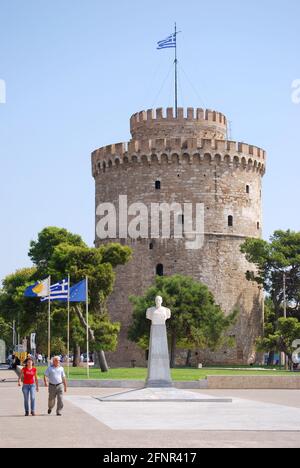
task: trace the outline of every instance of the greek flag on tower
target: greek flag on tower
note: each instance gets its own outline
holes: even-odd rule
[[[158,46],[157,48],[158,50],[162,49],[171,48],[175,48],[176,46],[176,35],[175,33],[171,35],[170,36],[163,40],[158,42]]]

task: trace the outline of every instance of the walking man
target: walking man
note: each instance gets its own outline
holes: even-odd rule
[[[50,415],[55,405],[56,399],[57,397],[57,405],[56,412],[57,416],[62,416],[61,412],[63,408],[63,393],[67,391],[67,384],[64,369],[60,364],[60,358],[57,356],[53,358],[53,365],[49,366],[45,373],[44,378],[44,383],[47,388],[49,382],[49,390],[48,411]]]

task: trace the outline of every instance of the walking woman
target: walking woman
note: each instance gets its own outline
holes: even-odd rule
[[[33,359],[30,357],[26,359],[26,365],[21,371],[20,376],[18,380],[18,385],[21,386],[21,382],[23,382],[22,393],[23,391],[24,399],[25,416],[29,416],[29,396],[30,398],[30,403],[31,415],[35,417],[35,395],[39,390],[37,370],[33,365]]]

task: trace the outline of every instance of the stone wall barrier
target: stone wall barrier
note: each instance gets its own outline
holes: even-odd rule
[[[300,390],[300,373],[299,375],[283,376],[276,376],[272,375],[268,376],[264,375],[258,376],[220,376],[222,375],[214,376],[208,376],[208,388],[211,389],[275,389]]]

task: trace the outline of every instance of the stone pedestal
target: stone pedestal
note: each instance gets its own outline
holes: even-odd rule
[[[105,397],[98,399],[102,402],[146,402],[150,401],[155,402],[181,402],[185,401],[192,402],[232,402],[232,399],[215,399],[209,396],[186,391],[173,388],[173,384],[171,378],[168,346],[166,324],[166,320],[170,319],[172,311],[162,306],[162,297],[156,296],[156,307],[149,308],[146,313],[147,318],[152,322],[151,326],[149,350],[148,373],[145,389],[135,390]]]
[[[170,369],[168,345],[167,339],[166,324],[152,324],[151,328],[148,367],[148,374],[146,382],[146,387],[159,388],[171,387],[173,386],[171,378]]]

